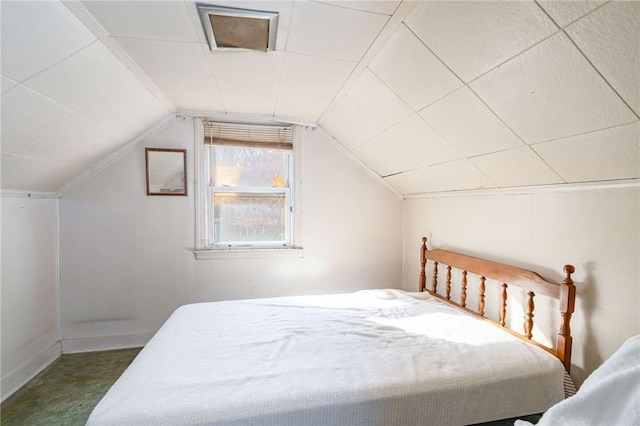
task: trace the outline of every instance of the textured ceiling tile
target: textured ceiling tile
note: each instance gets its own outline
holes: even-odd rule
[[[319,124],[327,133],[333,137],[346,148],[351,150],[368,140],[383,130],[382,125],[374,120],[359,106],[347,95],[341,97],[338,101],[334,103],[321,119]]]
[[[226,112],[223,104],[221,98],[217,97],[213,98],[169,98],[169,99],[179,111],[194,111],[211,112],[222,113]]]
[[[1,106],[1,131],[2,151],[7,152],[13,152],[55,127],[73,115],[73,111],[25,87],[19,85],[2,95]]]
[[[384,15],[358,11],[341,7],[311,2],[295,2],[286,51],[336,59],[351,60],[359,60],[373,42],[387,21],[389,17]]]
[[[21,82],[39,72],[70,55],[76,51],[96,40],[95,36],[60,2],[38,1],[1,1],[0,5],[1,11],[1,20],[0,31],[2,42],[1,59],[3,75],[17,82]]]
[[[640,122],[631,124],[572,137],[534,145],[532,147],[554,170],[568,182],[594,181],[633,178],[640,178]]]
[[[563,27],[580,18],[607,1],[579,0],[568,1],[566,0],[538,0],[539,3],[560,26]]]
[[[397,190],[403,194],[413,194],[459,190],[465,190],[495,187],[495,184],[479,171],[475,166],[465,159],[461,159],[456,161],[430,166],[394,175],[384,178],[385,181],[391,185]]]
[[[430,49],[464,81],[468,82],[488,71],[547,37],[558,29],[554,24],[534,2],[524,1],[430,1],[419,3],[404,21],[408,26]]]
[[[144,134],[147,131],[162,121],[168,118],[171,114],[162,104],[154,103],[148,106],[142,111],[140,111],[136,114],[135,119],[122,122],[121,124],[114,128],[114,132],[125,137],[127,143],[132,141]],[[117,142],[116,140],[108,142]]]
[[[318,2],[330,4],[341,7],[370,12],[391,15],[397,8],[400,3],[400,0],[389,1],[381,0],[366,1],[360,0],[356,1],[342,0],[333,1],[323,0],[317,0]]]
[[[472,83],[471,87],[488,106],[518,135],[527,143],[535,143],[608,127],[633,121],[637,118],[625,105],[563,34],[557,34]]]
[[[355,67],[357,63],[352,61],[346,61],[302,55],[290,53],[286,53],[281,78],[283,82],[290,83],[297,82],[316,86],[320,86],[324,89],[331,91],[335,94],[349,76]]]
[[[463,87],[423,110],[420,115],[465,156],[474,156],[522,146],[523,142],[489,110],[468,87]]]
[[[96,42],[39,74],[27,80],[23,84],[73,109],[77,110],[96,102],[116,89],[124,81],[132,78],[131,74],[117,58],[100,42]]]
[[[77,151],[71,154],[65,159],[65,163],[69,163],[83,167],[95,165],[124,146],[132,141],[130,136],[122,134],[117,131],[111,131],[107,136],[104,141],[97,141],[93,144],[88,144]]]
[[[148,124],[142,122],[146,121],[148,116],[158,116],[158,121],[162,118],[170,113],[159,100],[152,95],[145,87],[135,81],[131,81],[99,101],[81,110],[81,112],[87,116],[114,128],[130,128],[137,129],[142,126]]]
[[[461,81],[434,56],[414,34],[402,24],[376,56],[369,66],[372,71],[409,105],[416,111],[444,96],[462,85]]]
[[[111,36],[137,38],[168,41],[198,41],[194,27],[184,2],[180,1],[93,1],[82,1],[84,6]]]
[[[55,162],[16,155],[12,155],[2,160],[0,167],[0,172],[3,188],[9,188],[13,190],[17,190],[43,192],[56,192],[62,188],[76,176],[83,172],[87,168],[64,163]]]
[[[476,157],[469,160],[475,165],[494,182],[500,187],[506,187],[563,183],[562,179],[547,165],[528,147],[523,147]]]
[[[461,157],[459,153],[448,143],[427,123],[422,119],[419,115],[415,114],[392,127],[385,132],[394,136],[400,143],[411,151],[413,156],[420,161],[420,165],[428,165],[455,160]]]
[[[214,78],[210,76],[157,76],[151,75],[150,77],[167,98],[215,98],[220,96]]]
[[[225,108],[228,113],[247,114],[267,116],[274,116],[276,98],[260,97],[250,96],[252,97],[225,97],[224,102]]]
[[[353,150],[353,154],[365,164],[370,167],[381,176],[385,176],[396,173],[416,168],[421,165],[420,159],[416,157],[414,152],[406,147],[388,132],[384,132],[363,144]]]
[[[278,81],[263,81],[234,78],[222,78],[216,78],[217,84],[220,90],[223,100],[229,97],[240,97],[249,98],[253,97],[275,99],[277,95],[278,85]]]
[[[17,83],[9,79],[0,76],[1,80],[1,85],[0,83],[1,89],[1,93],[4,93],[15,86]]]
[[[284,52],[230,52],[226,51],[212,52],[206,50],[205,54],[210,64],[211,73],[217,77],[226,77],[250,79],[261,80],[278,80],[281,76],[284,57]]]
[[[318,120],[355,67],[355,62],[330,59],[287,53],[284,64],[275,115],[279,117],[314,123]]]
[[[55,161],[66,161],[79,151],[83,150],[85,147],[106,142],[111,129],[93,120],[79,114],[76,114],[57,127],[20,149],[17,153],[22,155]]]
[[[640,114],[640,2],[622,1],[615,1],[606,5],[567,28],[567,32],[594,65],[634,110]]]
[[[317,86],[310,82],[293,82],[281,84],[278,93],[275,111],[275,116],[308,123],[316,123],[320,117],[332,100],[337,89],[332,90],[328,90],[319,85]]]
[[[223,103],[227,112],[232,113],[259,114],[273,116],[277,97],[278,85],[277,81],[266,81],[226,78],[216,78],[217,83],[221,93]]]
[[[349,90],[348,95],[366,112],[375,120],[386,128],[413,114],[413,110],[406,104],[390,89],[374,75],[368,70],[364,71]]]
[[[145,73],[157,75],[210,75],[211,73],[202,45],[197,43],[156,41],[139,39],[116,38],[116,40]]]

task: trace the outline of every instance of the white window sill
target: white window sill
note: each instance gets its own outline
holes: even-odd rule
[[[229,248],[219,249],[194,250],[194,255],[197,260],[216,259],[227,259],[250,258],[304,258],[304,250],[300,247],[293,247],[291,248],[278,248],[228,249]]]

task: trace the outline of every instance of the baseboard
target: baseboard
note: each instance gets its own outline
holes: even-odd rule
[[[144,346],[156,332],[143,332],[134,334],[101,336],[78,338],[62,339],[61,345],[63,354],[101,351],[128,348],[140,347]]]
[[[52,345],[26,362],[21,365],[2,379],[0,385],[1,401],[4,401],[39,373],[47,367],[61,355],[61,345],[59,340]]]

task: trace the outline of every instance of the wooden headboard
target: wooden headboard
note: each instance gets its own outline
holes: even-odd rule
[[[544,349],[559,358],[564,365],[567,372],[570,372],[572,343],[570,324],[571,317],[574,310],[576,289],[570,275],[576,270],[572,265],[564,265],[565,278],[561,284],[549,281],[532,271],[440,249],[428,250],[427,245],[427,238],[423,237],[420,257],[421,265],[419,288],[421,292],[425,291],[473,315],[481,318],[519,338]],[[544,295],[559,300],[559,306],[561,321],[555,348],[532,340],[534,309],[534,298],[536,294]],[[517,286],[527,291],[527,300],[525,308],[524,333],[519,333],[505,326],[507,311],[508,290],[509,286]],[[500,320],[497,322],[485,317],[485,282],[488,279],[502,283],[500,306]],[[478,290],[478,310],[473,310],[467,306],[467,273],[475,274],[481,278]],[[462,271],[459,303],[451,299],[451,268]],[[439,265],[446,265],[446,274],[445,295],[437,294]],[[433,273],[430,290],[426,285],[426,269],[428,260],[433,261]]]

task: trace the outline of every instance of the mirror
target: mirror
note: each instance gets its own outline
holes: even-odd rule
[[[147,195],[166,195],[187,196],[187,190],[186,149],[175,149],[145,148],[146,164]]]

